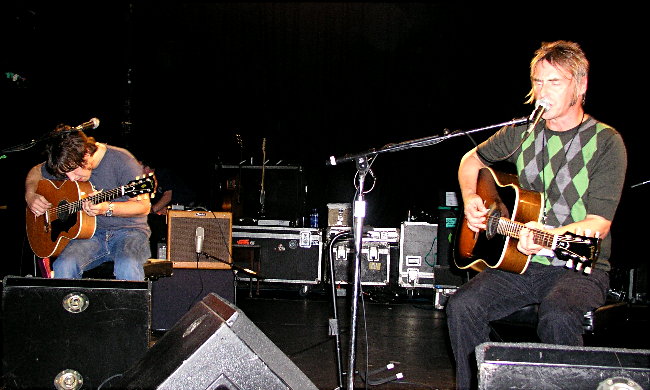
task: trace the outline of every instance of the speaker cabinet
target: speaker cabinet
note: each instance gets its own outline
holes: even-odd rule
[[[299,166],[269,165],[262,166],[242,165],[217,165],[217,171],[218,181],[226,183],[225,188],[239,189],[238,198],[223,203],[230,203],[236,221],[242,218],[257,218],[261,210],[260,197],[260,188],[263,178],[265,195],[264,200],[264,218],[272,220],[285,220],[290,222],[295,226],[299,226],[299,221],[305,214],[304,206],[305,200],[305,189],[303,185],[303,168]],[[228,182],[234,183],[228,186]]]
[[[150,338],[150,282],[86,279],[75,280],[63,279],[27,278],[8,276],[3,281],[2,301],[3,311],[3,377],[6,388],[43,389],[96,389],[114,375],[124,372],[144,356],[148,349]]]
[[[201,390],[214,389],[225,390],[258,389],[272,390],[276,389],[317,390],[317,388],[280,349],[258,329],[242,312],[229,302],[215,294],[211,293],[207,295],[180,319],[180,321],[152,346],[145,356],[124,375],[115,387],[122,389],[138,389]]]
[[[232,237],[232,214],[228,212],[196,211],[187,211],[169,210],[168,215],[168,228],[167,259],[173,261],[173,268],[214,269],[230,269]],[[216,260],[205,256],[197,258],[196,247],[196,232],[199,227],[203,227],[204,235],[202,251],[223,261]]]
[[[600,389],[611,389],[618,388],[633,389],[636,387],[615,387],[616,378],[623,378],[645,389],[650,388],[650,350],[623,349],[600,347],[577,347],[535,343],[502,343],[490,342],[479,345],[476,349],[476,354],[479,372],[479,390],[514,389],[561,389],[565,390]]]

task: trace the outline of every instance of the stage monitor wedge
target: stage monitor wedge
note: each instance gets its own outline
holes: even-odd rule
[[[153,345],[141,360],[125,373],[119,382],[110,387],[131,390],[139,389],[174,390],[232,390],[253,389],[276,390],[317,390],[317,388],[303,372],[266,336],[249,320],[243,312],[217,294],[210,293],[194,306],[162,337]]]
[[[615,378],[623,378],[630,384],[634,383],[643,389],[650,389],[650,350],[601,347],[588,347],[568,346],[537,343],[511,343],[487,342],[476,347],[476,356],[479,372],[479,390],[522,389],[536,389],[543,390],[560,389],[567,390],[600,389],[637,389],[633,386],[615,386]]]

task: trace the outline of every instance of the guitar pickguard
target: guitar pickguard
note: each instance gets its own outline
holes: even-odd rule
[[[499,222],[499,218],[501,217],[501,213],[500,209],[496,206],[495,202],[490,208],[487,215],[486,225],[486,229],[485,234],[487,239],[489,240],[493,238],[497,235],[497,230]]]

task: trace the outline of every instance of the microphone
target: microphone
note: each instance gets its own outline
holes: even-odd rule
[[[203,251],[202,250],[204,239],[204,228],[202,227],[197,227],[196,230],[195,240],[196,248],[196,253],[199,254]]]
[[[544,99],[540,99],[535,102],[535,109],[531,114],[528,120],[531,124],[530,129],[534,128],[540,120],[545,111],[549,109],[549,103]]]
[[[540,99],[535,102],[535,108],[528,119],[529,126],[526,132],[526,138],[530,134],[541,119],[542,116],[549,106],[549,103],[544,99]]]
[[[98,127],[100,123],[99,119],[97,118],[93,118],[88,121],[81,124],[71,129],[77,131],[82,131],[90,129],[94,129]]]

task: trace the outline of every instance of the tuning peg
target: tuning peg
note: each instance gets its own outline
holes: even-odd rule
[[[135,180],[139,180],[140,178],[140,176],[136,176],[135,179]]]
[[[585,268],[583,272],[586,274],[591,274],[592,268],[588,266],[588,267]]]
[[[578,262],[575,267],[576,271],[580,271],[582,268],[582,263]]]
[[[591,236],[591,229],[585,229],[584,234],[584,236],[589,237]]]
[[[565,267],[570,269],[573,268],[574,264],[572,259],[570,259],[566,261],[565,266]]]
[[[598,239],[599,237],[600,239],[600,232],[598,231],[596,231],[594,237]]]

